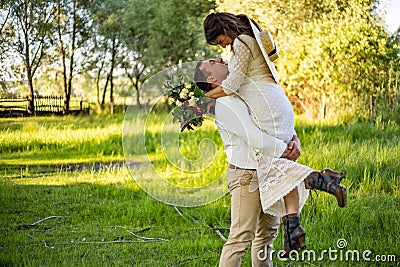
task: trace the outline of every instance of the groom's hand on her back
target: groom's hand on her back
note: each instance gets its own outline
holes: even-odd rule
[[[287,150],[289,150],[290,151],[286,158],[290,160],[296,161],[299,157],[301,153],[300,146],[300,141],[296,135],[294,135],[292,139],[287,146]]]
[[[296,142],[292,141],[288,144],[287,149],[289,152],[287,156],[286,157],[287,159],[295,161],[299,158],[300,154],[301,153],[299,148]]]
[[[289,145],[291,144],[289,143],[286,148],[286,149],[281,156],[281,158],[288,158],[288,157],[290,154],[292,149],[291,149]]]

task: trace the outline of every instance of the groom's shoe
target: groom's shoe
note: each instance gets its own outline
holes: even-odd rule
[[[335,196],[337,200],[339,207],[345,207],[347,200],[347,192],[346,187],[338,183],[336,178],[321,172],[312,172],[305,180],[305,185],[306,189],[315,189],[329,193]]]

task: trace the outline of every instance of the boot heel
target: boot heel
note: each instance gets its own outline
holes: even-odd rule
[[[292,249],[298,250],[306,247],[306,232],[304,228],[300,225],[298,225],[295,232],[292,234],[295,236],[291,236],[292,240]]]
[[[299,237],[298,245],[300,249],[305,249],[306,247],[306,234],[304,233],[305,234]]]
[[[335,191],[335,196],[337,199],[339,207],[345,207],[345,206],[347,202],[347,190],[345,186],[339,185]]]

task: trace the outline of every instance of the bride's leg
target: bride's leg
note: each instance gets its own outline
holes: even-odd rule
[[[298,213],[299,211],[299,198],[298,189],[296,186],[294,189],[285,196],[284,197],[285,206],[286,210],[286,214],[291,214]]]

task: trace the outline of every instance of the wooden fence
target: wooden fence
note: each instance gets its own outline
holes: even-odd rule
[[[36,115],[40,116],[47,115],[53,115],[76,114],[89,114],[90,110],[90,102],[85,100],[71,99],[70,102],[69,111],[64,113],[64,98],[60,96],[36,96],[34,99],[34,107],[35,111],[33,115],[29,111],[29,99],[0,99],[0,117],[6,117],[25,116]]]

